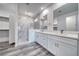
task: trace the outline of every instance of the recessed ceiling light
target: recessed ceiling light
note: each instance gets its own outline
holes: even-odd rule
[[[41,7],[41,11],[42,10],[45,8]]]

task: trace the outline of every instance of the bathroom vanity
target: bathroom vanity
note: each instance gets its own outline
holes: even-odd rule
[[[35,41],[38,43],[53,54],[57,56],[75,56],[79,55],[79,34],[78,34],[79,32],[78,27],[79,29],[78,14],[78,4],[74,3],[75,4],[68,3],[70,4],[66,4],[62,5],[59,7],[60,4],[57,4],[50,7],[48,9],[49,12],[46,14],[47,16],[46,18],[42,18],[44,14],[42,14],[44,13],[40,14],[39,19],[39,24],[40,26],[38,30],[33,29],[35,30],[35,34],[34,38],[35,36]],[[46,30],[48,31],[45,31]]]
[[[53,54],[57,56],[77,56],[78,54],[78,45],[79,39],[78,38],[78,34],[66,34],[68,33],[64,34],[58,33],[53,32],[55,33],[51,32],[44,32],[36,31],[36,37],[35,35],[36,39],[35,39],[37,43],[38,43],[46,49]]]

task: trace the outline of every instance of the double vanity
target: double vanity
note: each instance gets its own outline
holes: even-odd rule
[[[42,46],[46,49],[53,54],[57,56],[75,56],[79,55],[78,53],[79,51],[78,52],[79,46],[78,48],[79,43],[77,42],[79,42],[78,33],[65,33],[61,34],[60,32],[49,32],[45,31],[47,32],[42,32],[37,30],[33,31],[35,32],[35,42],[36,42]]]
[[[29,41],[32,42],[36,42],[42,46],[54,55],[59,56],[79,56],[79,28],[78,30],[79,26],[78,13],[78,4],[76,3],[74,4],[68,3],[66,4],[61,4],[63,5],[57,4],[53,5],[46,9],[44,9],[48,11],[48,12],[44,14],[44,11],[35,19],[37,20],[38,18],[38,21],[34,22],[34,27],[33,29],[35,30],[30,30],[29,33],[29,39],[30,37]],[[37,29],[39,30],[36,30]]]

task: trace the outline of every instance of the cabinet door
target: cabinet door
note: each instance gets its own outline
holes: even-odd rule
[[[44,40],[45,42],[43,34],[39,33],[38,33],[36,42],[43,46],[44,46]]]
[[[57,40],[52,39],[48,39],[48,49],[52,54],[57,55],[58,53],[58,51],[59,49]]]
[[[40,38],[40,34],[38,33],[36,33],[36,39],[35,37],[36,42],[40,44],[41,42]]]
[[[60,52],[58,52],[59,49],[58,40],[60,40],[60,37],[54,36],[48,36],[48,49],[52,54],[56,55]]]
[[[56,54],[56,50],[54,44],[55,44],[55,40],[49,38],[48,41],[48,50],[55,55]]]
[[[36,41],[38,43],[43,46],[43,47],[47,49],[48,47],[48,42],[47,35],[39,33],[35,36],[37,36]]]
[[[44,35],[42,40],[43,42],[43,47],[47,49],[48,47],[48,42],[47,35]]]
[[[59,54],[57,55],[62,56],[77,56],[77,47],[75,46],[69,45],[65,43],[61,43],[60,41],[59,46]]]
[[[35,42],[35,31],[29,30],[29,42]]]

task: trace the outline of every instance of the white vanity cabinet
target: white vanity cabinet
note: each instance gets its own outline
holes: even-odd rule
[[[37,37],[37,41],[36,39],[37,43],[38,43],[43,46],[44,44],[43,36],[41,35],[44,35],[40,33],[36,34],[39,35]]]
[[[53,36],[49,36],[48,41],[48,50],[53,54],[57,56],[77,56],[77,40],[73,40],[73,39],[66,38],[55,36],[51,35]]]
[[[44,48],[48,48],[48,40],[46,35],[40,33],[36,33],[36,42],[43,46]]]
[[[31,44],[31,42],[35,42],[35,31],[30,29],[29,31],[29,35],[27,36],[29,36],[29,40],[28,40]]]
[[[77,40],[72,39],[68,38],[65,38],[61,37],[60,40],[59,44],[58,42],[59,48],[59,54],[57,55],[62,56],[77,56]]]
[[[40,44],[41,42],[39,35],[41,33],[37,33],[36,31],[36,34],[35,41]]]
[[[69,38],[60,36],[47,34],[43,33],[37,33],[37,38],[36,42],[43,46],[45,48],[53,54],[57,56],[77,56],[78,54],[78,50],[77,47],[78,49],[77,44],[77,40],[73,39],[74,38]]]
[[[48,38],[48,49],[52,54],[57,55],[58,53],[58,48],[59,50],[58,45],[58,41],[57,41],[59,38],[60,37],[52,36],[49,35]]]
[[[60,42],[58,43],[59,45],[58,49],[59,47],[59,53],[56,55],[61,56],[77,56],[77,47],[72,47],[74,46],[63,43]]]
[[[42,35],[42,37],[43,47],[47,49],[48,47],[48,38],[47,37],[49,36],[46,35]]]

